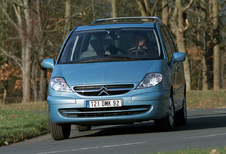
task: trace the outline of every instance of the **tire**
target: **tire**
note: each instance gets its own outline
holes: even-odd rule
[[[175,114],[173,100],[171,96],[170,98],[169,102],[170,100],[169,109],[169,113],[167,117],[163,119],[155,120],[155,124],[159,130],[164,131],[168,131],[173,130],[174,126],[174,122]]]
[[[187,115],[186,100],[186,92],[184,95],[183,106],[181,110],[177,113],[175,115],[175,123],[178,125],[185,125],[187,121]]]
[[[81,125],[76,125],[76,129],[80,132],[84,131],[88,131],[91,130],[91,126]]]
[[[59,140],[68,139],[70,135],[71,127],[71,125],[69,124],[65,124],[59,125],[54,123],[50,120],[49,119],[49,124],[51,135],[54,140]]]

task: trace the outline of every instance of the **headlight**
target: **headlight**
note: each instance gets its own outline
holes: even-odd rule
[[[153,87],[160,83],[162,80],[162,74],[158,73],[149,73],[149,75],[148,73],[140,83],[137,88],[137,89],[146,88]]]
[[[56,77],[55,78],[51,78],[50,81],[50,85],[53,90],[61,92],[72,92],[72,91],[69,87],[64,79],[65,78]]]

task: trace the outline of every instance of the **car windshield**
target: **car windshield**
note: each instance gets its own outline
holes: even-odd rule
[[[61,54],[58,62],[59,64],[78,63],[106,62],[115,61],[126,61],[143,60],[162,59],[162,55],[156,33],[154,29],[133,29],[115,29],[95,30],[78,32],[74,31],[68,40]]]

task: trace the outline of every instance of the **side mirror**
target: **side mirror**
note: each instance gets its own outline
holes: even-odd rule
[[[47,58],[49,59],[44,59],[42,62],[42,64],[44,68],[49,68],[53,69],[55,64],[55,62],[53,58]]]
[[[185,61],[186,56],[185,53],[180,52],[176,52],[174,53],[173,54],[173,63],[177,62],[181,62]]]

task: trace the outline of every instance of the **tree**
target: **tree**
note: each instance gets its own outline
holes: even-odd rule
[[[213,0],[211,1],[212,5],[212,10],[213,28],[213,38],[214,48],[213,52],[214,58],[213,72],[214,82],[213,86],[214,85],[213,89],[215,90],[219,90],[221,85],[221,76],[220,72],[221,68],[221,53],[220,46],[219,23],[218,14],[219,16],[219,4],[218,0]]]
[[[182,4],[182,0],[176,0],[176,5],[174,10],[173,15],[171,18],[171,28],[172,32],[176,35],[176,38],[177,46],[180,52],[182,52],[186,53],[186,46],[185,41],[184,34],[187,29],[189,25],[188,19],[187,19],[184,17],[185,13],[190,7],[193,2],[193,0],[191,0],[188,5],[184,7]],[[184,68],[186,84],[186,89],[187,91],[191,90],[191,76],[189,62],[188,58],[187,57],[184,63]]]
[[[34,24],[35,30],[35,37],[37,41],[36,48],[37,51],[35,53],[35,55],[34,55],[39,67],[38,68],[36,64],[37,69],[40,68],[39,83],[39,91],[38,100],[42,101],[46,100],[47,96],[47,70],[42,67],[41,64],[42,60],[46,57],[46,46],[45,42],[47,41],[46,30],[47,25],[48,21],[48,13],[44,10],[49,10],[50,2],[50,1],[45,2],[41,0],[36,0],[36,8],[34,8],[37,13],[37,21],[36,19],[37,24],[35,26]],[[33,81],[34,83],[36,79],[33,79]],[[34,91],[35,90],[35,86],[33,86]]]
[[[205,51],[206,52],[207,52],[206,49],[207,49],[206,45],[207,47],[206,32],[205,32],[207,29],[207,11],[208,13],[207,9],[208,11],[207,6],[207,2],[206,4],[205,0],[201,0],[200,6],[201,10],[203,10],[200,15],[204,21],[203,24],[204,22],[204,29],[203,36],[204,34],[203,38],[204,37],[203,41],[204,39],[203,47]],[[206,57],[207,56],[203,55],[202,60],[202,90],[208,90],[208,84],[207,79],[208,81],[207,74],[207,70]],[[202,24],[201,23],[201,18],[199,22],[200,28]]]
[[[70,20],[71,12],[71,0],[66,0],[65,7],[65,22],[64,35],[63,40],[65,40],[67,36],[67,35],[69,32],[71,28],[71,18]]]
[[[139,7],[140,13],[141,11],[142,16],[153,16],[154,14],[155,9],[159,1],[160,0],[156,0],[151,10],[150,5],[150,1],[148,0],[142,0],[144,1],[140,0],[136,0],[137,3]]]
[[[162,0],[162,22],[166,25],[168,25],[168,19],[169,13],[168,0]]]
[[[111,15],[113,18],[118,17],[119,13],[118,12],[118,1],[117,0],[113,0],[111,1],[112,11]]]
[[[29,0],[16,0],[14,1],[9,1],[10,4],[12,4],[17,20],[17,24],[10,16],[7,12],[6,8],[2,7],[2,11],[9,21],[14,27],[17,31],[19,35],[21,42],[21,46],[22,50],[21,55],[21,59],[13,55],[8,54],[5,50],[2,50],[6,55],[15,60],[20,67],[23,75],[23,102],[29,102],[30,100],[30,92],[31,66],[31,59],[32,39],[32,24],[33,26],[31,15],[32,17],[32,13],[30,8],[30,4]]]

